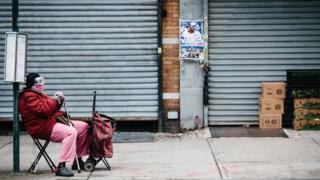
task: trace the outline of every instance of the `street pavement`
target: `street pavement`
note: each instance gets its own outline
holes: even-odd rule
[[[261,137],[257,138],[248,137],[218,138],[210,138],[209,128],[198,130],[182,133],[173,134],[167,133],[155,133],[155,142],[121,143],[114,143],[114,157],[108,160],[112,170],[107,172],[104,165],[101,161],[93,172],[84,172],[78,173],[74,171],[75,176],[70,178],[58,177],[53,174],[44,160],[45,159],[41,159],[37,167],[37,171],[33,173],[26,173],[29,167],[38,152],[30,137],[23,132],[20,137],[20,173],[12,173],[13,148],[12,141],[12,136],[0,136],[0,180],[15,179],[19,180],[32,179],[74,179],[97,180],[103,179],[120,180],[144,179],[142,180],[157,179],[161,180],[164,179],[206,179],[210,180],[229,179],[271,179],[320,179],[320,131],[295,131],[291,129],[284,129],[289,138],[276,137],[272,138]],[[47,151],[55,163],[58,161],[59,153],[61,144],[50,143]]]

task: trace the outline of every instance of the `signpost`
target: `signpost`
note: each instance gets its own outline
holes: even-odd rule
[[[15,32],[7,32],[5,35],[5,40],[6,38],[5,45],[5,61],[4,80],[9,82],[13,82],[24,83],[25,80],[26,68],[27,44],[27,36],[28,35]]]
[[[5,55],[4,80],[13,83],[13,172],[20,172],[20,154],[19,143],[20,145],[19,138],[19,116],[18,103],[19,87],[19,83],[23,83],[25,79],[26,69],[27,45],[27,35],[16,32],[7,32],[5,36]]]
[[[6,37],[5,64],[5,79],[13,83],[13,172],[20,172],[20,154],[19,143],[20,145],[19,138],[19,122],[18,99],[19,87],[19,83],[14,80],[20,80],[21,76],[17,75],[17,70],[21,69],[21,67],[17,69],[16,67],[17,63],[17,59],[22,60],[19,53],[17,52],[19,48],[21,52],[21,47],[16,45],[21,43],[21,41],[17,41],[18,35],[8,33]],[[19,32],[18,24],[18,20],[19,2],[18,0],[12,0],[12,32]],[[25,46],[26,48],[26,41]],[[26,52],[25,55],[26,58]],[[16,57],[19,56],[19,58]]]

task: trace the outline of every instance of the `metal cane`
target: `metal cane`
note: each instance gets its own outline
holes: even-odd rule
[[[66,102],[64,99],[64,103],[63,103],[65,111],[67,114],[67,118],[69,126],[73,127],[73,126],[69,117],[68,114],[66,106]],[[76,157],[76,160],[78,172],[79,173],[81,173],[81,171],[79,163],[77,153],[75,159]]]

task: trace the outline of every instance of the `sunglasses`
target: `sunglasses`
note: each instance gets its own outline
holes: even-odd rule
[[[38,85],[44,85],[45,84],[45,80],[44,77],[40,77],[42,76],[35,78],[35,84]]]

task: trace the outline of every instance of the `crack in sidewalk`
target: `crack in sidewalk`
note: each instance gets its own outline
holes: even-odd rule
[[[12,141],[9,142],[1,146],[0,149],[1,149],[8,145],[12,143]]]
[[[318,145],[320,146],[320,143],[312,137],[311,136],[312,141],[313,141]]]
[[[223,174],[222,176],[222,171],[220,167],[216,157],[215,158],[215,154],[214,154],[211,146],[208,139],[210,138],[206,138],[206,140],[210,149],[212,156],[214,160],[219,173],[219,174],[222,180],[223,178],[224,180]]]

